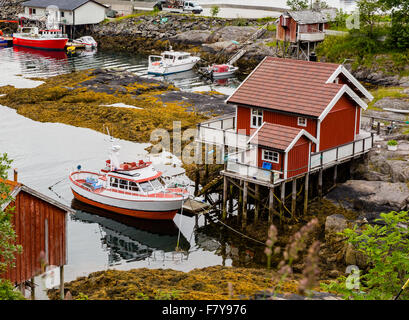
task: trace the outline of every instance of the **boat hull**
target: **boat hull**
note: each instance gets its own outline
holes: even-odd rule
[[[189,63],[187,63],[182,65],[172,66],[160,66],[156,67],[151,65],[148,69],[148,74],[163,76],[172,74],[179,73],[191,70],[196,65],[197,61]]]
[[[96,207],[119,214],[129,216],[136,218],[154,220],[173,220],[178,211],[179,210],[163,211],[144,211],[132,209],[128,209],[114,206],[98,202],[94,200],[85,197],[79,194],[72,190],[74,196],[77,200],[89,205]]]
[[[66,44],[69,40],[67,38],[55,39],[42,39],[26,38],[15,36],[13,36],[13,45],[15,46],[19,46],[37,49],[46,50],[50,50],[61,51],[65,49]]]

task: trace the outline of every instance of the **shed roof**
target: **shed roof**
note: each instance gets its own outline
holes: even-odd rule
[[[301,136],[305,136],[316,144],[316,139],[303,129],[265,122],[251,137],[247,143],[263,146],[282,151],[288,152]]]
[[[70,207],[63,204],[39,192],[20,183],[13,181],[9,180],[3,181],[5,180],[0,180],[5,182],[5,184],[9,186],[11,190],[9,195],[13,198],[14,198],[22,191],[23,191],[29,194],[50,204],[61,209],[61,210],[72,213],[75,213],[75,210]],[[10,203],[9,201],[1,206],[1,210],[4,210]]]
[[[105,8],[106,8],[106,6],[96,1],[92,0],[31,0],[29,1],[23,2],[22,6],[35,7],[42,8],[46,8],[53,5],[58,7],[61,10],[66,10],[71,11],[76,9],[80,7],[88,2],[93,2]]]
[[[330,21],[331,21],[331,19],[329,13],[319,11],[311,10],[302,10],[298,11],[287,11],[286,13],[292,17],[297,23],[302,24],[322,23],[326,23]]]

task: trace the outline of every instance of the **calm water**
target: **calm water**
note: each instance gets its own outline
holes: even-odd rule
[[[135,54],[134,55],[117,53],[79,51],[77,56],[68,57],[65,52],[55,52],[16,47],[0,49],[0,68],[1,66],[0,86],[10,84],[19,86],[21,81],[21,77],[28,78],[43,78],[68,73],[72,71],[94,68],[118,68],[132,72],[143,77],[154,77],[147,74],[148,61],[146,56]],[[239,85],[238,81],[234,78],[218,80],[212,83],[203,79],[192,70],[164,77],[155,77],[157,79],[171,82],[176,86],[183,90],[192,91],[201,91],[216,90],[222,93],[229,94]]]
[[[107,136],[93,130],[55,123],[42,123],[31,120],[17,114],[15,110],[0,105],[0,153],[7,152],[10,158],[14,159],[13,166],[19,170],[19,181],[53,198],[78,210],[76,215],[71,215],[68,224],[68,264],[65,270],[65,279],[69,281],[92,272],[113,267],[120,269],[143,268],[171,268],[184,271],[219,264],[231,265],[231,260],[222,258],[219,254],[220,242],[195,229],[195,218],[177,215],[173,221],[162,223],[129,219],[119,219],[75,202],[69,188],[67,177],[71,169],[80,164],[84,169],[99,170],[104,164],[110,144]],[[123,67],[143,75],[146,71],[146,65],[142,57],[125,57],[105,53],[75,58],[69,58],[55,54],[49,54],[8,48],[0,50],[0,87],[9,84],[19,88],[36,86],[42,83],[40,79],[32,80],[27,77],[45,77],[68,72],[74,69],[86,69],[92,67]],[[142,158],[148,156],[144,149],[149,145],[120,140],[117,142],[122,148],[120,153],[123,160]],[[168,153],[173,159],[154,157],[150,159],[159,170],[167,172],[175,170],[170,163],[180,169],[180,161]],[[194,73],[191,78],[175,80],[175,84],[184,85],[187,91],[202,87]],[[180,239],[180,247],[185,253],[175,253],[178,236]],[[202,217],[199,221],[199,227],[204,224]]]

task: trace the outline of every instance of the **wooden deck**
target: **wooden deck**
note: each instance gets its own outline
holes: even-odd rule
[[[207,213],[211,206],[207,203],[192,199],[189,199],[184,203],[183,208],[183,214],[189,216],[194,216]]]

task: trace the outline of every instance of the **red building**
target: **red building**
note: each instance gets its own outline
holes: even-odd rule
[[[276,30],[276,36],[277,40],[294,43],[300,41],[323,41],[325,36],[324,30],[328,29],[328,23],[331,19],[331,15],[327,12],[323,12],[316,10],[302,10],[300,11],[288,11],[283,13],[276,22],[277,27]]]
[[[16,285],[23,284],[27,281],[33,281],[33,278],[43,273],[45,266],[54,266],[63,267],[67,262],[67,213],[76,211],[26,186],[14,181],[5,181],[11,190],[11,195],[14,200],[4,205],[1,210],[7,210],[8,207],[15,207],[12,220],[17,236],[17,244],[22,245],[22,254],[16,254],[15,267],[10,269],[6,274],[0,275],[4,278],[9,280]],[[63,269],[60,270],[62,276]]]
[[[250,136],[249,143],[258,146],[257,166],[280,171],[285,179],[309,171],[310,153],[327,150],[338,147],[356,140],[360,133],[360,126],[361,110],[367,108],[364,98],[372,100],[372,96],[352,75],[343,65],[335,64],[266,57],[229,98],[227,103],[236,105],[236,131]]]

